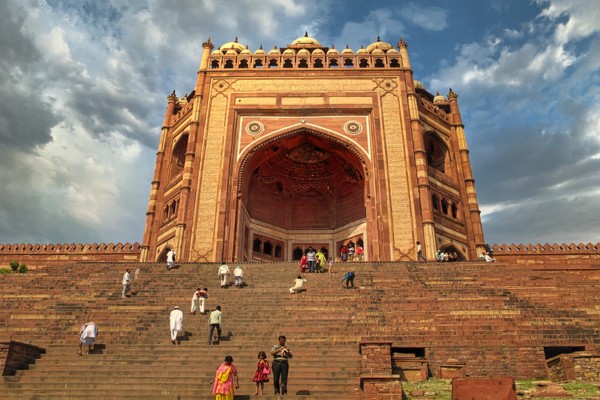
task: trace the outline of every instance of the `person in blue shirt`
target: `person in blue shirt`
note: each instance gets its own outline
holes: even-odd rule
[[[349,289],[351,288],[354,289],[354,283],[355,273],[352,271],[348,271],[344,276],[341,281],[341,283],[346,282],[346,288]]]

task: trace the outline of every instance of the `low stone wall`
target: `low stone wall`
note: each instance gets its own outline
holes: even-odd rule
[[[7,339],[0,339],[0,375],[7,376],[15,375],[16,370],[27,369],[29,364],[33,363],[36,359],[40,358],[41,354],[45,353],[44,349],[39,347]]]
[[[592,244],[593,243],[581,244],[511,244],[495,245],[491,246],[494,258],[501,262],[520,264],[526,266],[555,267],[568,268],[587,268],[595,266],[600,266],[600,243]]]
[[[403,399],[403,394],[402,385],[400,379],[400,375],[392,375],[392,368],[391,348],[392,342],[369,341],[364,341],[359,344],[359,349],[361,356],[361,386],[364,398],[371,400],[396,399]]]
[[[596,381],[600,381],[600,353],[592,352],[576,352],[568,354],[562,354],[551,358],[547,360],[547,369],[549,379],[555,382],[578,381],[585,381],[589,382]]]
[[[139,261],[141,249],[139,243],[119,243],[83,244],[0,244],[0,268],[8,268],[11,261],[17,261],[22,264],[26,264],[28,268],[40,268],[45,266],[60,265],[69,262],[135,262]]]

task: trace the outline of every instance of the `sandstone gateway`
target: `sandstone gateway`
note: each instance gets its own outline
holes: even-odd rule
[[[175,250],[180,261],[201,262],[226,261],[291,261],[300,258],[301,251],[312,244],[334,255],[343,243],[362,243],[367,261],[396,261],[416,259],[415,242],[421,241],[426,257],[432,258],[439,247],[457,253],[461,259],[474,260],[485,245],[466,141],[456,94],[451,89],[447,96],[430,94],[421,83],[413,79],[406,43],[401,39],[396,48],[380,40],[358,50],[327,48],[306,34],[283,48],[251,51],[236,40],[215,49],[209,38],[204,44],[195,88],[183,97],[170,94],[158,150],[140,261],[161,261],[170,247]]]

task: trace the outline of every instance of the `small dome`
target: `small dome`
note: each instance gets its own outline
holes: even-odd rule
[[[285,55],[290,55],[294,56],[296,53],[293,49],[289,49],[289,48],[285,50],[284,50],[282,54]]]
[[[373,55],[385,55],[384,51],[381,49],[377,48],[375,49],[370,53]]]
[[[292,42],[289,46],[291,48],[320,48],[322,47],[320,43],[315,39],[311,37],[309,37],[307,32],[304,33],[306,34],[302,37],[298,38]]]
[[[223,55],[222,50],[221,52],[220,48],[218,48],[211,53],[213,55]]]
[[[260,48],[255,51],[254,55],[265,55],[266,53],[264,49],[263,50],[262,46],[261,44]]]
[[[337,49],[336,50],[333,44],[332,47],[327,51],[327,55],[339,55],[339,53]]]
[[[399,54],[398,50],[397,50],[394,48],[390,49],[386,52],[386,54],[391,55],[395,54]]]
[[[419,81],[417,80],[413,80],[413,81],[415,88],[416,89],[420,89],[426,91],[426,89],[424,85]]]
[[[306,49],[300,49],[297,54],[299,56],[310,56],[310,52]]]
[[[280,50],[276,47],[278,46],[273,46],[275,47],[271,50],[270,50],[268,54],[271,55],[277,55],[281,54]]]
[[[346,54],[348,55],[352,55],[355,53],[351,50],[347,44],[346,47],[342,52],[341,54],[346,55]]]
[[[238,54],[238,52],[237,51],[233,49],[230,49],[226,51],[225,55],[234,55],[234,56]]]
[[[361,44],[361,48],[355,53],[358,54],[368,54],[368,52]]]
[[[381,41],[380,37],[378,37],[376,42],[371,43],[367,48],[367,52],[372,53],[375,49],[379,49],[385,52],[386,51],[394,47],[389,43]]]
[[[447,101],[445,97],[445,96],[439,94],[441,93],[437,92],[433,99],[433,102],[434,104],[439,103],[446,103]]]
[[[238,38],[236,36],[233,42],[231,42],[225,43],[225,44],[221,46],[221,51],[225,53],[226,55],[229,50],[233,50],[237,53],[239,53],[245,49],[245,47],[238,42]]]
[[[240,54],[246,55],[250,55],[252,54],[250,50],[249,51],[248,46],[245,46],[247,47],[243,50],[242,51]]]
[[[319,48],[317,49],[315,49],[312,53],[313,56],[324,56],[325,54],[323,50]]]

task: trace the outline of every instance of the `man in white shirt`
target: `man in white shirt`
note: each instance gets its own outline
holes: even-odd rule
[[[171,340],[172,344],[175,344],[178,334],[182,331],[183,317],[183,312],[176,305],[172,311],[171,310],[170,317],[170,326]]]
[[[239,265],[234,269],[235,285],[236,287],[241,288],[243,284],[243,278],[244,274],[242,269]]]
[[[307,282],[308,281],[301,276],[299,274],[298,276],[295,280],[295,286],[289,289],[290,294],[294,294],[299,292],[303,290],[303,283]]]
[[[131,291],[130,284],[131,278],[129,269],[128,268],[123,276],[122,283],[123,287],[122,294],[122,298],[126,298],[127,293]]]
[[[219,267],[218,271],[218,275],[220,279],[220,283],[221,287],[222,288],[226,287],[227,283],[227,278],[230,273],[230,270],[228,266],[224,263]]]
[[[167,270],[169,270],[173,267],[173,263],[175,259],[175,253],[173,249],[169,249],[169,250],[167,253]]]
[[[221,335],[222,330],[221,329],[222,317],[221,306],[218,305],[214,311],[210,315],[208,319],[209,328],[208,341],[208,345],[211,345],[212,343],[213,334],[215,329],[217,330],[217,340],[220,341]]]

